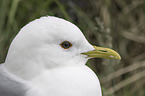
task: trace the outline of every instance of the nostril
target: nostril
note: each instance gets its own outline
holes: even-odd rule
[[[105,50],[100,50],[98,51],[105,52],[109,52]]]

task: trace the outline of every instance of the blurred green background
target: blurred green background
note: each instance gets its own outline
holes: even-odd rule
[[[92,59],[86,64],[90,67],[95,71],[99,78],[102,86],[103,96],[145,96],[145,0],[0,0],[0,63],[4,62],[9,46],[11,42],[21,28],[29,22],[39,17],[48,15],[60,17],[70,21],[78,26],[82,31],[90,43],[95,45],[112,48],[118,52],[121,55],[122,59],[121,61],[117,60],[97,59]]]

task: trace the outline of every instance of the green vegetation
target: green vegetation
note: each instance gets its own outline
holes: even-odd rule
[[[100,46],[109,47],[115,49],[121,55],[122,59],[121,61],[116,60],[96,59],[91,60],[87,63],[89,67],[91,67],[97,74],[100,79],[102,86],[103,96],[145,96],[145,37],[145,0],[0,0],[0,63],[4,62],[9,46],[11,42],[21,28],[29,22],[39,17],[48,15],[60,17],[68,20],[76,24],[84,33],[86,37],[92,44]]]

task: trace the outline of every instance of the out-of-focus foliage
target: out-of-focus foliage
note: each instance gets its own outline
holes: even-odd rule
[[[145,37],[145,0],[0,0],[0,63],[4,62],[10,43],[15,36],[22,27],[29,22],[33,20],[42,16],[50,15],[59,17],[64,18],[74,23],[82,30],[86,37],[92,44],[112,48],[119,52],[122,58],[121,62],[117,60],[95,59],[88,61],[88,66],[92,68],[97,74],[100,80],[102,86],[103,96],[145,96]]]

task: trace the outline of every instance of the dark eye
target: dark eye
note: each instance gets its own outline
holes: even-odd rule
[[[72,45],[70,42],[66,41],[65,41],[60,44],[62,48],[67,49],[69,49]]]

